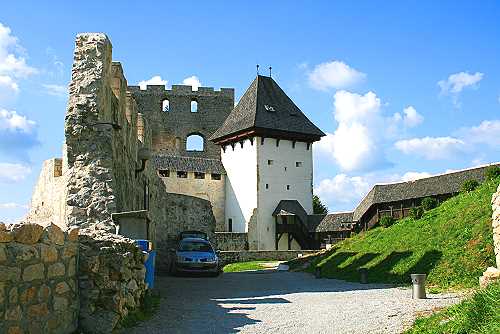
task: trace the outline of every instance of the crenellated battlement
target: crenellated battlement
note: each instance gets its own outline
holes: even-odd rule
[[[199,87],[198,90],[193,90],[192,86],[186,85],[172,85],[172,89],[166,89],[164,85],[147,85],[146,90],[141,90],[139,86],[128,86],[128,90],[135,94],[146,95],[167,95],[184,96],[195,97],[199,96],[222,97],[226,97],[234,99],[234,88],[220,88],[220,90],[216,90],[212,87]]]

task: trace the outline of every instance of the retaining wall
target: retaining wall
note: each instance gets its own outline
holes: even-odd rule
[[[73,333],[78,325],[79,298],[76,272],[78,249],[78,228],[63,232],[58,226],[52,224],[46,227],[35,224],[29,224],[15,225],[8,228],[0,223],[0,333]]]
[[[239,251],[248,250],[249,247],[248,242],[248,233],[226,232],[215,232],[215,238],[218,250],[223,251]]]
[[[222,265],[225,265],[231,263],[252,261],[261,260],[271,260],[288,261],[296,258],[300,255],[302,256],[310,254],[317,253],[319,250],[286,250],[282,251],[274,250],[269,250],[265,251],[220,251],[220,258]]]

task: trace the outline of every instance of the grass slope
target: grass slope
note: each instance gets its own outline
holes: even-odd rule
[[[476,292],[473,297],[439,312],[435,313],[429,317],[417,319],[412,328],[404,333],[409,334],[419,334],[462,333],[466,334],[481,333],[500,333],[500,283],[490,285],[487,289]]]
[[[263,270],[271,268],[269,267],[274,267],[278,265],[280,261],[270,260],[262,260],[258,261],[253,261],[245,262],[233,263],[226,265],[223,269],[224,272],[239,272],[253,270]]]
[[[320,268],[322,277],[335,278],[353,281],[359,280],[358,267],[368,268],[369,272],[368,277],[370,282],[405,284],[410,283],[409,274],[414,273],[428,273],[428,286],[433,290],[468,288],[477,286],[478,278],[487,267],[495,264],[492,238],[491,217],[491,198],[500,181],[496,179],[484,183],[473,192],[461,194],[448,200],[435,209],[426,212],[422,218],[418,220],[407,218],[388,228],[378,227],[339,243],[334,249],[314,259],[307,270],[314,271]]]

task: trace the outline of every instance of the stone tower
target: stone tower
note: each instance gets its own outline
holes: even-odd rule
[[[278,240],[276,226],[279,219],[275,212],[283,201],[290,201],[301,208],[305,215],[312,214],[312,184],[313,180],[312,143],[320,139],[325,134],[312,123],[283,91],[272,78],[258,75],[252,83],[224,123],[212,136],[210,140],[221,146],[221,159],[227,174],[225,217],[227,230],[237,232],[248,232],[249,244],[250,249],[267,250],[289,248],[302,249],[298,237],[285,236],[290,239],[287,246],[285,240]]]

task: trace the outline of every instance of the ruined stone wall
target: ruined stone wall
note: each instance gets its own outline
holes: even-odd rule
[[[142,90],[137,86],[130,86],[129,89],[137,102],[139,112],[143,114],[152,126],[152,145],[153,151],[173,154],[183,156],[190,156],[220,159],[220,147],[208,141],[209,137],[221,126],[234,107],[234,89],[222,88],[219,92],[210,87],[200,87],[194,92],[190,86],[173,85],[171,90],[166,90],[164,85],[148,85],[146,90]],[[186,151],[186,138],[192,134],[196,134],[204,137],[205,151]],[[169,100],[169,110],[164,112],[162,105],[163,100]],[[191,101],[196,101],[198,105],[197,112],[191,112]]]
[[[125,316],[142,302],[146,289],[144,281],[145,273],[144,261],[146,256],[138,249],[132,240],[120,236],[100,233],[95,234],[80,234],[80,243],[79,279],[81,307],[79,318],[80,328],[86,333],[111,333]]]
[[[248,238],[248,233],[228,232],[216,232],[215,237],[218,250],[225,251],[240,251],[249,249]]]
[[[196,230],[206,232],[210,241],[215,243],[215,219],[212,213],[211,205],[209,201],[189,196],[178,194],[168,193],[166,199],[163,203],[167,211],[168,220],[163,224],[156,225],[156,246],[158,253],[156,264],[159,271],[166,272],[169,267],[169,249],[176,247],[178,235],[181,231],[192,230]]]
[[[35,224],[29,224],[15,225],[8,228],[0,223],[0,333],[72,333],[76,330],[79,307],[79,298],[76,274],[78,247],[78,229],[63,232],[57,225],[42,226]]]
[[[492,219],[493,237],[497,268],[500,269],[500,186],[499,184],[497,191],[492,198],[492,212],[493,210]]]

